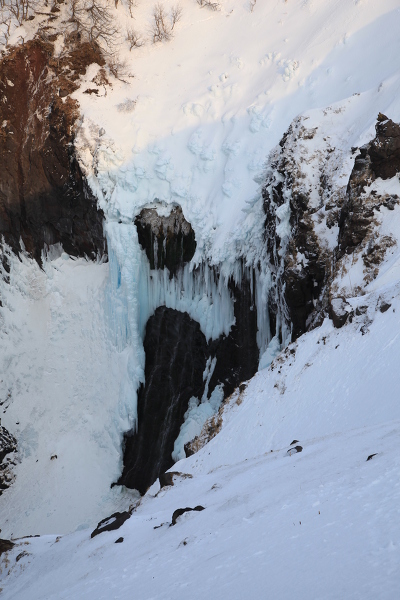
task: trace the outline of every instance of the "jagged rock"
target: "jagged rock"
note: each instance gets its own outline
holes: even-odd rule
[[[348,318],[352,313],[352,308],[350,304],[342,297],[340,297],[331,299],[329,307],[329,315],[333,323],[336,328],[340,328],[344,326]]]
[[[381,313],[383,313],[387,311],[391,306],[391,304],[386,302],[387,301],[383,301],[380,305],[379,309]]]
[[[381,203],[392,210],[399,199],[393,196],[383,199],[376,195],[372,194],[366,197],[364,193],[366,187],[379,177],[383,179],[391,178],[400,171],[400,125],[393,122],[384,115],[379,114],[376,126],[376,137],[368,144],[360,148],[360,153],[356,156],[354,166],[349,181],[347,191],[347,198],[341,211],[339,222],[339,243],[337,257],[342,257],[345,253],[350,254],[361,244],[373,227],[374,219],[374,209],[378,209]]]
[[[257,342],[257,312],[254,300],[255,295],[248,279],[243,278],[240,286],[236,285],[233,280],[228,283],[234,299],[234,310],[235,322],[227,336],[222,335],[217,341],[211,342],[209,348],[210,356],[218,358],[210,382],[210,392],[219,384],[223,384],[225,398],[231,395],[238,385],[242,382],[251,379],[258,369],[259,353]]]
[[[0,495],[10,486],[14,478],[12,472],[12,464],[11,464],[8,456],[17,450],[17,440],[2,426],[0,426]]]
[[[303,449],[302,446],[298,445],[297,446],[291,447],[287,452],[288,455],[290,456],[294,454],[302,452]]]
[[[174,526],[176,523],[178,518],[183,514],[190,511],[202,511],[206,509],[203,506],[199,505],[191,509],[190,507],[182,508],[175,510],[172,516],[171,526]]]
[[[301,120],[297,118],[284,135],[268,170],[265,184],[262,190],[265,216],[266,246],[275,284],[269,297],[269,318],[272,332],[282,341],[283,325],[290,332],[293,341],[310,327],[310,315],[321,307],[321,295],[329,270],[329,260],[319,246],[312,217],[314,209],[309,203],[309,193],[303,186],[303,180],[299,175],[299,166],[293,156],[293,150],[301,139],[311,139]],[[277,233],[281,221],[279,209],[286,204],[289,197],[290,215],[290,238],[284,242]]]
[[[188,314],[164,307],[159,307],[147,323],[144,347],[146,356],[145,373],[145,383],[140,389],[138,395],[138,430],[125,434],[124,468],[118,483],[137,490],[142,494],[161,475],[173,465],[172,452],[191,397],[201,398],[204,390],[203,373],[205,369],[208,352],[207,343],[198,323],[192,320]]]
[[[191,260],[194,255],[196,248],[196,244],[194,232],[191,226],[184,217],[180,205],[173,208],[168,216],[160,216],[156,209],[143,209],[135,219],[140,244],[145,251],[149,260],[151,269],[163,269],[167,266],[171,278],[180,267]]]
[[[99,51],[80,44],[62,59],[53,60],[53,44],[34,39],[11,50],[0,62],[0,122],[2,126],[0,130],[0,234],[16,253],[21,250],[20,239],[28,252],[40,263],[43,248],[60,242],[66,252],[74,256],[87,256],[92,258],[105,253],[106,247],[103,232],[103,214],[97,208],[97,203],[87,186],[78,163],[74,155],[74,123],[78,115],[77,102],[68,97],[64,100],[57,94],[60,86],[69,93],[78,87],[74,81],[93,62],[104,62]]]
[[[132,516],[130,512],[125,511],[123,512],[117,512],[99,522],[95,530],[91,534],[91,539],[98,535],[106,531],[111,531],[119,529],[123,524],[127,520]]]
[[[395,123],[379,112],[376,128],[376,136],[369,146],[368,153],[370,157],[372,170],[377,178],[388,179],[393,177],[396,173],[400,172],[400,125]]]
[[[376,453],[369,455],[366,460],[366,461],[370,461],[373,457],[377,455],[377,453]]]
[[[14,547],[15,544],[11,541],[10,540],[0,539],[0,555],[10,550]]]
[[[162,488],[168,486],[173,486],[174,484],[174,478],[183,479],[187,479],[187,478],[191,479],[193,476],[190,474],[172,471],[170,471],[159,475],[160,488]]]

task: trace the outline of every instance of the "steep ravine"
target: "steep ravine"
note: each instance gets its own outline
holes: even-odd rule
[[[223,393],[226,397],[244,380],[251,378],[257,370],[259,355],[257,344],[257,313],[255,305],[255,294],[250,282],[245,275],[239,285],[232,279],[227,283],[234,305],[234,324],[227,335],[222,334],[216,339],[207,341],[197,322],[187,313],[163,306],[158,307],[147,322],[144,340],[145,360],[145,383],[139,388],[137,429],[125,433],[123,473],[118,483],[138,490],[142,493],[162,474],[173,465],[172,453],[191,398],[202,399],[206,384],[206,365],[213,365],[207,385],[205,401],[218,386],[223,386]],[[196,244],[193,230],[182,214],[181,208],[177,206],[166,216],[160,216],[155,209],[144,209],[135,220],[138,229],[139,241],[150,263],[150,277],[157,271],[162,271],[167,280],[182,277],[182,270],[194,254]],[[201,271],[197,267],[189,277],[201,277]],[[219,275],[217,269],[211,271],[211,277],[218,279]],[[178,288],[177,294],[185,293]]]
[[[195,232],[177,203],[170,210],[144,207],[132,222],[124,225],[136,230],[139,243],[147,258],[145,288],[154,292],[142,341],[145,355],[144,380],[138,389],[137,416],[132,428],[124,434],[122,474],[117,483],[143,492],[174,463],[172,454],[192,398],[206,402],[219,386],[225,399],[242,383],[254,375],[259,365],[258,312],[256,285],[258,263],[248,266],[245,255],[237,259],[237,276],[224,278],[218,265],[191,263],[196,251]],[[329,314],[337,327],[347,320],[336,318],[337,292],[333,284],[339,263],[346,254],[362,251],[364,264],[371,278],[385,251],[373,236],[374,214],[382,205],[389,209],[399,202],[397,196],[381,197],[376,193],[365,196],[366,187],[378,178],[387,179],[399,172],[399,126],[380,114],[376,128],[376,138],[357,153],[345,196],[335,195],[330,186],[329,177],[321,175],[318,201],[313,200],[295,154],[298,146],[313,139],[317,131],[306,128],[301,118],[295,120],[270,158],[261,192],[265,215],[265,241],[259,255],[272,280],[267,302],[269,322],[268,341],[275,337],[278,349],[319,324]],[[53,61],[53,45],[36,40],[10,52],[0,64],[0,83],[5,101],[0,106],[0,157],[4,166],[0,174],[0,234],[15,253],[25,250],[41,265],[43,251],[59,243],[68,255],[94,258],[107,254],[103,226],[104,216],[86,182],[74,151],[75,123],[79,109],[67,93],[76,85],[68,79],[68,65]],[[197,312],[169,306],[165,296],[156,297],[157,282],[161,282],[178,303],[187,293],[187,306],[194,300],[194,286],[209,310],[215,307],[216,295],[224,296],[220,312],[232,307],[232,320],[215,335],[206,335]],[[77,60],[75,72],[83,71],[93,61],[103,64],[101,55],[92,47],[87,58],[82,60],[88,48],[74,48],[69,60]],[[323,245],[316,226],[322,209],[327,230],[338,230],[335,247],[330,249]],[[215,290],[213,297],[202,278],[205,271]],[[330,160],[331,149],[320,161],[321,173]]]

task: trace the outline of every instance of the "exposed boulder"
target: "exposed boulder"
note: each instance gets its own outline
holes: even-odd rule
[[[163,269],[167,266],[171,278],[180,267],[191,260],[194,255],[196,248],[196,244],[194,232],[190,224],[184,217],[180,206],[175,206],[167,216],[160,216],[156,209],[152,208],[142,210],[135,220],[140,244],[145,251],[149,260],[151,269]]]
[[[1,555],[6,552],[7,552],[12,549],[15,545],[12,541],[3,539],[0,539],[0,555]]]
[[[178,518],[186,512],[197,511],[197,512],[205,510],[204,506],[199,505],[191,509],[190,507],[182,508],[175,510],[172,516],[171,526],[174,526],[176,523]]]
[[[331,299],[329,307],[329,315],[333,323],[335,328],[340,328],[344,326],[347,320],[352,314],[352,308],[350,304],[344,298],[340,297]]]
[[[122,512],[117,512],[110,516],[100,521],[97,526],[95,530],[91,533],[91,538],[92,538],[106,531],[111,531],[119,529],[124,523],[127,520],[131,517],[131,513],[127,511]]]

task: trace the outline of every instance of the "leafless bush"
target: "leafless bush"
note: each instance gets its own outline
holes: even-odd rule
[[[138,48],[144,45],[144,42],[140,36],[134,29],[130,28],[131,29],[127,29],[127,33],[126,40],[128,40],[130,52],[133,48]]]
[[[111,73],[115,78],[125,83],[129,83],[126,80],[133,77],[133,76],[129,71],[128,65],[127,65],[126,61],[121,60],[116,56],[112,56],[108,62],[108,66]]]
[[[156,4],[153,9],[153,22],[151,31],[153,43],[164,41],[168,41],[171,36],[171,28],[168,21],[168,16],[163,5],[161,4]]]
[[[23,22],[32,18],[39,4],[39,0],[0,0],[0,44],[1,44],[6,46],[13,31],[16,27],[21,26]]]
[[[136,1],[134,0],[127,0],[128,7],[130,14],[131,18],[135,18],[133,16],[133,10],[137,5]]]
[[[69,0],[68,7],[70,15],[68,23],[74,27],[76,32],[78,32],[90,41],[101,45],[105,51],[112,53],[118,36],[118,30],[111,12],[107,0]]]
[[[183,11],[181,6],[178,4],[172,8],[171,13],[171,32],[174,28],[175,24],[181,20],[182,15]]]
[[[164,7],[160,2],[153,7],[153,20],[151,30],[151,34],[153,43],[170,40],[172,36],[172,32],[176,24],[182,18],[182,7],[178,4],[173,7],[169,15],[167,13]]]
[[[255,8],[257,0],[250,0],[250,12],[253,12]]]
[[[214,2],[211,0],[197,0],[198,5],[203,8],[204,7],[205,7],[211,10],[216,11],[220,10],[220,5],[218,2]]]

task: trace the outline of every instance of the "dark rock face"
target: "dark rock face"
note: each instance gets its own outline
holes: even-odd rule
[[[330,285],[340,260],[364,244],[363,261],[367,271],[365,277],[374,277],[386,251],[395,242],[388,236],[377,240],[372,237],[375,225],[374,213],[383,205],[391,211],[400,200],[396,195],[380,196],[373,191],[367,195],[366,189],[377,177],[388,178],[400,172],[400,126],[380,113],[376,127],[376,138],[362,148],[356,157],[346,192],[335,194],[324,171],[329,165],[330,156],[334,149],[329,147],[327,140],[326,154],[321,156],[319,181],[313,180],[314,189],[314,200],[310,202],[312,186],[307,182],[307,174],[302,171],[302,163],[312,159],[312,151],[305,151],[306,140],[313,138],[315,131],[306,129],[306,121],[300,117],[295,120],[283,137],[277,149],[273,152],[262,192],[264,201],[265,221],[265,248],[274,283],[268,299],[271,328],[283,342],[280,330],[283,324],[290,330],[292,341],[311,328],[320,324],[328,313],[338,326],[347,319],[347,311],[338,317],[332,307]],[[327,229],[339,225],[338,245],[333,251],[320,246],[315,230],[315,222],[323,223],[324,218]],[[280,223],[279,212],[285,202],[290,208],[290,238],[282,240],[277,233]],[[315,189],[318,189],[319,201],[315,199]]]
[[[159,307],[147,323],[144,347],[146,355],[145,376],[145,385],[140,388],[138,395],[138,432],[128,432],[125,437],[124,468],[119,483],[143,493],[158,477],[172,466],[173,462],[171,455],[191,396],[201,398],[204,388],[203,373],[205,369],[208,352],[207,343],[198,323],[189,318],[188,314],[164,307]]]
[[[17,441],[5,428],[0,425],[0,495],[13,483],[12,467],[12,463],[10,460],[10,455],[17,450]]]
[[[254,293],[249,280],[243,279],[239,287],[232,280],[229,284],[234,300],[234,310],[235,322],[228,336],[222,336],[210,345],[210,355],[217,358],[216,366],[210,381],[210,388],[211,392],[218,384],[223,384],[225,397],[229,396],[240,383],[249,379],[256,373],[258,367],[259,351],[257,344],[257,313],[254,301]]]
[[[175,207],[167,217],[159,216],[155,209],[143,209],[135,220],[140,244],[145,251],[149,260],[151,269],[162,269],[167,266],[171,278],[180,267],[191,260],[195,252],[196,244],[194,232],[191,226],[184,218],[181,207]]]
[[[164,307],[159,307],[147,323],[144,347],[146,356],[145,381],[138,394],[138,430],[125,433],[124,468],[118,483],[137,490],[142,494],[159,477],[162,485],[171,485],[169,474],[163,475],[173,464],[172,453],[191,397],[202,398],[205,385],[203,377],[207,359],[216,357],[217,361],[209,386],[209,395],[219,383],[224,385],[224,396],[229,396],[241,381],[251,378],[257,370],[259,354],[256,340],[257,318],[249,282],[245,280],[240,289],[232,283],[232,289],[235,296],[235,312],[236,322],[228,336],[222,336],[208,345],[197,321],[193,321],[188,314]]]
[[[291,160],[292,145],[296,142],[296,135],[300,136],[302,132],[296,133],[290,128],[280,141],[280,150],[270,167],[262,193],[266,218],[265,223],[266,249],[275,284],[269,296],[269,313],[272,335],[277,334],[282,344],[282,324],[286,323],[288,329],[291,329],[292,341],[309,329],[309,318],[317,305],[321,304],[321,295],[327,275],[327,261],[320,248],[314,231],[312,218],[313,210],[309,208],[309,198],[297,184],[295,180],[295,166]],[[291,237],[285,245],[277,233],[279,222],[277,211],[286,201],[289,195]],[[305,264],[299,265],[297,258],[300,253],[305,258]]]
[[[371,162],[371,166],[376,178],[389,179],[396,175],[400,170],[400,125],[395,123],[384,115],[380,113],[378,116],[378,121],[376,125],[376,136],[369,146],[368,152]]]
[[[0,557],[3,553],[7,552],[13,548],[15,544],[11,541],[10,540],[0,539]]]
[[[217,385],[223,384],[225,397],[230,395],[241,382],[252,377],[258,368],[259,352],[256,339],[257,331],[257,315],[254,303],[254,293],[248,277],[244,276],[240,286],[232,280],[228,284],[234,300],[234,313],[236,321],[228,336],[223,335],[208,344],[197,322],[193,321],[188,314],[164,307],[159,307],[147,323],[144,347],[146,356],[145,373],[145,383],[138,391],[138,430],[125,433],[124,468],[118,483],[138,490],[141,494],[159,477],[162,485],[170,485],[172,481],[171,474],[163,474],[173,465],[172,452],[191,397],[201,398],[205,388],[203,377],[207,360],[216,358],[216,365],[209,383],[208,392],[209,396]],[[196,244],[192,227],[184,218],[180,207],[175,207],[168,217],[160,217],[154,209],[144,209],[136,219],[139,240],[149,259],[151,268],[169,268],[170,278],[174,276],[194,254]]]
[[[106,251],[102,225],[103,215],[97,208],[96,201],[88,189],[73,151],[74,123],[78,115],[77,103],[67,96],[63,101],[58,93],[62,81],[68,93],[77,87],[65,74],[68,70],[66,64],[62,65],[52,59],[53,46],[36,39],[14,49],[0,62],[0,123],[4,124],[0,131],[0,233],[15,252],[21,251],[20,239],[28,252],[40,263],[43,248],[52,244],[61,243],[66,252],[74,256],[86,256],[93,258]],[[92,49],[84,61],[85,50],[81,48],[75,62],[78,74],[97,58],[101,62],[100,54]]]
[[[340,229],[339,236],[338,257],[352,253],[356,247],[360,245],[371,230],[373,223],[374,211],[382,204],[391,210],[399,200],[396,196],[383,199],[373,195],[365,197],[365,188],[377,178],[388,179],[400,172],[400,125],[393,122],[384,115],[379,114],[376,126],[376,136],[371,142],[360,149],[360,153],[356,156],[354,166],[349,181],[347,191],[347,199],[342,209],[339,222]]]

